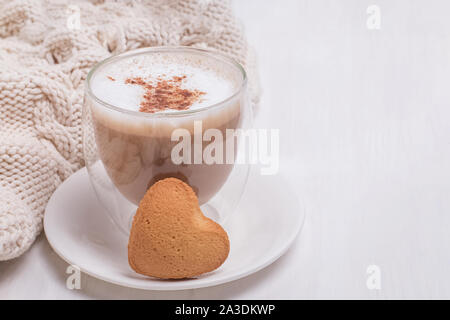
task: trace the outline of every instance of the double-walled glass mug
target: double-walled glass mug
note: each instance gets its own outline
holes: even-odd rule
[[[249,171],[248,161],[237,161],[247,149],[242,132],[251,126],[251,108],[247,93],[247,79],[244,69],[235,61],[221,54],[204,50],[185,47],[152,47],[126,52],[106,59],[95,65],[86,78],[83,114],[83,146],[85,162],[93,187],[100,202],[105,208],[113,222],[128,235],[132,220],[140,201],[152,184],[167,177],[175,177],[189,184],[197,194],[201,210],[207,216],[220,223],[224,222],[236,208],[245,187]],[[151,113],[136,111],[121,107],[120,102],[115,103],[107,102],[99,98],[92,86],[97,77],[104,76],[102,70],[127,59],[136,59],[144,55],[155,55],[171,58],[185,58],[220,67],[234,83],[235,90],[221,101],[193,109]]]

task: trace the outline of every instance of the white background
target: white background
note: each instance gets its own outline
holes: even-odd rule
[[[93,298],[178,299],[201,298],[215,299],[376,298],[450,298],[450,125],[450,2],[443,0],[389,0],[383,1],[347,0],[337,1],[329,0],[291,1],[241,0],[234,3],[236,13],[244,23],[248,37],[258,54],[263,94],[255,126],[262,128],[280,128],[282,153],[280,174],[288,175],[306,209],[307,217],[303,231],[291,249],[274,264],[251,276],[231,283],[210,288],[177,292],[149,292],[119,287],[82,274],[81,290],[68,290],[65,286],[67,264],[52,251],[43,234],[28,253],[16,260],[0,263],[0,298]],[[369,30],[366,25],[367,17],[366,8],[375,3],[381,10],[381,30]],[[369,290],[366,285],[368,265],[377,264],[381,271],[381,290]]]

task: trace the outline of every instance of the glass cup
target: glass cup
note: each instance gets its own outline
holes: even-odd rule
[[[242,131],[251,127],[251,108],[247,93],[247,76],[242,66],[233,60],[219,53],[187,47],[152,47],[127,52],[107,58],[92,68],[86,79],[83,115],[83,147],[85,162],[92,185],[100,202],[106,210],[112,221],[125,233],[129,233],[132,220],[140,201],[150,186],[158,180],[169,177],[173,177],[183,180],[191,186],[198,196],[200,208],[204,214],[219,223],[224,223],[236,207],[244,190],[250,168],[248,162],[235,162],[249,147],[244,145]],[[163,113],[147,113],[125,109],[118,105],[113,105],[99,99],[91,89],[91,83],[101,69],[124,59],[131,59],[136,56],[153,54],[166,55],[182,55],[216,64],[231,73],[238,83],[237,90],[220,102],[197,109]]]

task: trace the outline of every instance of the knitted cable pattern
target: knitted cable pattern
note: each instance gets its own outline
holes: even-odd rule
[[[234,18],[228,1],[218,0],[97,1],[41,0],[0,0],[0,260],[7,260],[19,256],[29,248],[42,229],[42,222],[45,206],[55,188],[75,171],[84,165],[82,146],[81,118],[83,95],[83,83],[90,68],[96,63],[112,54],[142,47],[172,45],[184,45],[217,50],[234,58],[246,67],[250,80],[250,94],[253,102],[257,102],[258,90],[254,65],[240,26]]]

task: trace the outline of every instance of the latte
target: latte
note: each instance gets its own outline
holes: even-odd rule
[[[191,186],[197,194],[200,204],[205,203],[218,192],[227,179],[233,167],[233,164],[174,164],[171,158],[172,148],[180,141],[173,141],[172,134],[175,129],[185,128],[194,136],[194,122],[201,121],[202,129],[201,136],[207,129],[219,129],[223,134],[224,140],[216,143],[226,152],[226,129],[236,129],[242,126],[243,89],[245,78],[244,73],[232,61],[216,55],[200,51],[185,49],[187,50],[148,51],[119,56],[108,60],[94,70],[88,82],[90,90],[85,102],[91,114],[98,153],[109,176],[118,189],[128,200],[137,205],[149,187],[157,181],[169,177],[173,177],[183,180]],[[203,139],[192,139],[192,145],[196,140],[203,144],[201,148],[196,148],[193,144],[191,150],[202,149],[209,143]]]

